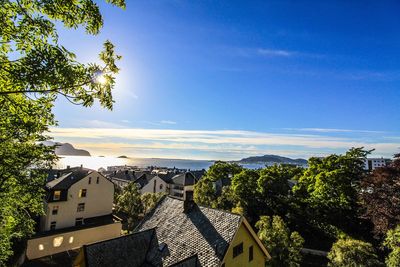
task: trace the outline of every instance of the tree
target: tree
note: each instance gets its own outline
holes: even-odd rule
[[[372,245],[364,241],[347,238],[345,239],[340,239],[335,243],[333,245],[328,255],[329,262],[327,266],[334,267],[352,267],[350,266],[359,267],[357,266],[373,267],[382,266],[382,264],[379,260]]]
[[[389,267],[396,267],[400,266],[400,225],[399,225],[394,229],[392,229],[387,232],[383,245],[391,251],[385,261],[386,265]]]
[[[145,215],[146,214],[151,211],[165,194],[165,193],[160,192],[158,193],[151,193],[147,192],[141,195],[141,201],[143,205],[143,209]]]
[[[116,208],[117,212],[122,212],[128,215],[128,230],[133,230],[134,226],[139,220],[140,216],[144,211],[144,207],[143,205],[140,191],[136,183],[130,182],[124,189],[122,194],[118,196],[116,203]]]
[[[104,50],[99,55],[103,64],[83,64],[77,61],[74,54],[62,46],[58,41],[56,21],[68,28],[83,26],[88,34],[97,34],[102,26],[103,22],[98,6],[91,0],[74,1],[4,0],[0,2],[0,173],[0,218],[2,226],[0,230],[0,266],[13,254],[12,248],[13,242],[24,239],[33,232],[34,226],[33,218],[43,213],[42,202],[44,195],[43,187],[46,179],[45,169],[49,168],[55,159],[54,148],[42,146],[40,142],[50,139],[45,134],[51,126],[56,125],[52,110],[54,102],[59,95],[65,97],[74,104],[89,106],[97,99],[103,107],[111,109],[113,102],[111,92],[115,82],[115,74],[119,71],[115,63],[120,57],[115,54],[113,44],[107,40],[104,45]],[[107,0],[111,4],[121,7],[125,6],[124,0]]]
[[[255,224],[258,231],[258,236],[267,249],[271,256],[271,260],[267,262],[267,266],[275,267],[286,266],[294,267],[300,265],[302,257],[301,252],[304,242],[303,238],[296,232],[291,232],[284,222],[281,217],[277,216],[269,217],[271,216],[261,216],[259,221]]]
[[[370,219],[374,226],[374,231],[377,236],[382,237],[388,230],[393,228],[400,224],[400,154],[395,156],[395,160],[388,166],[375,169],[375,170],[362,181],[360,193],[360,200],[365,211],[363,216]]]
[[[217,198],[216,189],[214,185],[212,180],[206,176],[203,176],[194,186],[194,200],[197,204],[206,206],[211,207],[212,207]]]
[[[221,161],[218,161],[213,164],[198,183],[194,187],[194,199],[196,203],[206,206],[212,207],[216,207],[219,195],[222,193],[222,188],[225,186],[229,186],[231,178],[236,174],[240,172],[243,168],[239,165],[235,163],[229,163]],[[217,185],[221,185],[219,189]]]
[[[288,195],[290,191],[289,182],[290,179],[293,179],[302,174],[303,168],[290,165],[275,165],[264,168],[260,172],[260,176],[257,182],[258,186],[258,192],[260,193],[260,197],[264,203],[263,205],[265,208],[262,214],[279,214],[284,215],[286,209],[287,203]]]
[[[257,190],[257,182],[259,178],[259,172],[255,170],[245,169],[239,173],[235,175],[232,179],[231,188],[233,193],[237,199],[244,211],[245,216],[249,219],[250,222],[254,221],[258,218],[259,214],[260,203],[259,194]]]
[[[299,179],[298,184],[293,187],[293,191],[296,198],[303,213],[305,212],[308,218],[326,226],[332,225],[342,229],[349,229],[353,230],[359,227],[357,219],[359,182],[365,177],[364,162],[366,157],[370,151],[366,151],[361,148],[352,148],[343,155],[333,155],[323,158],[311,158],[309,161],[309,166],[304,173]]]

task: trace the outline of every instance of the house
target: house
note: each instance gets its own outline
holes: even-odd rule
[[[189,267],[195,266],[210,267],[216,266],[226,267],[265,266],[265,261],[271,257],[249,224],[243,216],[237,214],[196,205],[191,199],[192,195],[188,190],[185,201],[170,196],[164,197],[157,205],[143,220],[138,226],[135,233],[113,239],[82,246],[73,266],[95,267],[100,266],[182,266]]]
[[[80,167],[76,168],[70,168],[63,170],[58,170],[55,176],[53,171],[46,185],[46,197],[44,203],[45,215],[40,218],[40,232],[31,238],[28,242],[27,255],[28,259],[32,259],[61,252],[80,247],[84,244],[119,236],[122,228],[120,220],[112,214],[114,194],[114,186],[112,182],[96,171]]]
[[[385,158],[367,158],[365,161],[365,170],[367,170],[371,171],[377,168],[387,166],[390,161],[392,160]]]
[[[46,185],[47,196],[44,204],[46,215],[42,217],[41,224],[41,230],[44,231],[54,230],[83,224],[84,219],[112,214],[114,194],[114,186],[110,181],[96,171],[80,167],[76,168],[71,168],[60,172],[58,177],[48,182]]]
[[[170,189],[170,185],[163,179],[157,175],[146,175],[148,176],[147,179],[149,179],[146,184],[141,185],[140,190],[142,194],[147,193],[168,193]]]
[[[189,191],[193,192],[194,188],[194,185],[197,181],[194,175],[190,172],[184,172],[186,173],[181,173],[176,175],[172,177],[171,181],[170,190],[170,195],[181,199],[185,198],[185,192]]]

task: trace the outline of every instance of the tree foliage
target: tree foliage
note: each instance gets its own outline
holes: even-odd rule
[[[74,54],[59,43],[56,24],[58,22],[68,28],[84,27],[88,34],[98,34],[103,24],[102,16],[96,3],[89,0],[76,1],[2,0],[0,4],[0,199],[0,218],[2,226],[0,230],[0,265],[3,265],[12,253],[12,242],[23,239],[32,233],[34,228],[34,217],[43,213],[42,202],[44,194],[43,189],[46,177],[44,170],[49,168],[56,158],[53,147],[45,147],[39,143],[50,138],[46,135],[50,126],[56,125],[52,110],[54,102],[59,96],[65,97],[74,104],[91,106],[96,98],[104,108],[112,108],[113,102],[111,92],[115,82],[115,74],[119,71],[116,62],[120,57],[115,54],[113,44],[107,40],[104,44],[104,49],[99,55],[102,64],[84,64],[77,61]],[[124,0],[107,0],[113,5],[124,7]],[[104,82],[97,80],[101,76]]]
[[[390,250],[390,252],[388,256],[385,261],[385,262],[388,267],[396,267],[400,266],[400,225],[399,225],[394,229],[392,229],[387,232],[386,237],[383,244],[386,248]]]
[[[347,238],[345,239],[340,239],[335,243],[333,245],[330,252],[328,253],[328,257],[329,261],[328,266],[333,267],[356,267],[360,266],[371,267],[375,267],[382,266],[382,263],[378,259],[375,250],[371,244],[363,241]]]
[[[161,192],[157,193],[151,193],[147,192],[141,195],[141,201],[143,206],[143,210],[144,214],[146,214],[153,209],[160,200],[160,199],[166,194]]]
[[[350,227],[355,227],[351,223],[357,224],[358,196],[359,183],[365,177],[366,173],[364,169],[365,159],[370,152],[359,148],[352,148],[343,155],[333,155],[323,158],[313,158],[309,159],[309,166],[299,179],[298,184],[294,186],[293,191],[295,196],[299,203],[300,207],[308,217],[325,225],[329,228],[329,225],[339,227],[339,229],[346,229]]]
[[[392,163],[388,166],[375,169],[372,173],[363,180],[361,184],[360,199],[363,207],[365,211],[364,216],[372,221],[374,228],[374,232],[379,236],[383,236],[388,230],[393,228],[400,224],[400,155],[397,155]]]
[[[261,216],[259,221],[255,224],[258,231],[258,235],[260,239],[266,247],[271,256],[271,260],[267,262],[267,266],[275,267],[286,266],[294,267],[300,265],[302,257],[301,252],[304,242],[303,238],[296,232],[291,232],[284,222],[282,218],[278,216]]]
[[[196,203],[206,206],[213,207],[217,207],[219,202],[223,201],[223,199],[218,200],[222,192],[222,188],[225,182],[229,187],[231,178],[236,174],[241,172],[243,168],[239,165],[235,163],[229,163],[221,161],[217,161],[212,165],[199,182],[195,185],[194,190],[194,199]],[[221,185],[221,191],[217,191],[217,185]]]
[[[144,205],[143,205],[140,191],[136,183],[130,182],[124,189],[122,193],[118,197],[116,201],[116,208],[117,212],[122,212],[128,215],[128,230],[133,230],[134,226],[139,220],[140,216],[144,211]]]

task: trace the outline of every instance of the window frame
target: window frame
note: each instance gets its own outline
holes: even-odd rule
[[[242,242],[237,245],[233,247],[233,258],[235,258],[240,255],[243,254],[243,242]]]
[[[75,219],[75,226],[80,226],[84,224],[84,218],[83,217],[79,217]],[[80,224],[77,223],[80,222]]]
[[[61,199],[61,190],[55,190],[53,193],[53,200],[56,201]]]
[[[87,189],[85,188],[81,189],[80,188],[78,195],[79,198],[86,198],[87,196]]]
[[[254,257],[254,248],[252,244],[249,248],[249,262],[253,261]]]
[[[52,215],[57,215],[58,214],[59,206],[53,206],[52,211]]]
[[[57,222],[55,221],[51,221],[50,225],[50,229],[51,231],[56,230],[56,226]]]
[[[77,210],[77,212],[84,212],[85,210],[85,203],[78,203]]]

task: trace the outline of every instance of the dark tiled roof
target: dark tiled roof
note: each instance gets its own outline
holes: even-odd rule
[[[159,177],[167,183],[172,183],[172,176],[173,178],[176,174],[172,172],[167,172],[169,173],[160,173],[156,175]]]
[[[146,174],[143,174],[138,178],[133,181],[141,186],[139,187],[142,188],[148,183],[147,177],[146,179]]]
[[[189,171],[195,176],[196,180],[199,180],[205,175],[206,171],[206,170],[202,169],[204,170],[201,170]]]
[[[131,181],[136,179],[136,177],[132,171],[128,170],[120,170],[115,172],[109,176],[113,178],[117,178],[119,179]]]
[[[193,185],[196,183],[196,179],[192,173],[190,172],[186,172],[184,173],[183,173],[176,175],[172,178],[172,183],[179,185],[187,186],[188,185]]]
[[[85,255],[86,265],[88,267],[99,267],[108,266],[123,267],[162,266],[162,253],[159,249],[158,243],[154,229],[148,229],[148,230],[100,242],[88,245],[83,247]]]
[[[241,216],[227,212],[195,205],[189,212],[185,213],[183,211],[184,202],[180,200],[170,197],[165,197],[143,220],[136,229],[136,231],[142,231],[155,228],[158,241],[166,244],[169,251],[169,255],[165,256],[163,261],[164,265],[168,266],[179,262],[192,256],[197,255],[201,267],[220,266],[224,256],[241,222]]]
[[[94,170],[78,167],[76,168],[72,168],[58,171],[59,177],[59,178],[52,179],[51,181],[47,182],[46,187],[50,189],[58,190],[67,189],[72,185],[78,181],[82,179],[91,173]]]

